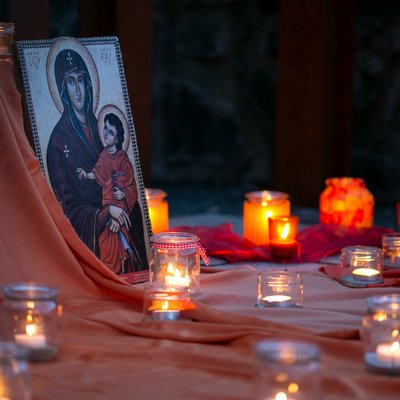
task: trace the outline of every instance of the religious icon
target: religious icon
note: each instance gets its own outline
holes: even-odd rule
[[[30,125],[36,153],[47,178],[66,215],[80,238],[108,268],[130,283],[140,282],[148,279],[150,225],[140,167],[134,127],[127,95],[119,45],[115,37],[84,39],[62,38],[45,41],[21,41],[16,43],[25,96],[28,105]],[[33,49],[38,53],[37,69],[33,68],[27,62],[27,52]]]

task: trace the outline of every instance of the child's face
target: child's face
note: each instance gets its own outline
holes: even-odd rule
[[[106,121],[104,125],[104,132],[103,130],[105,144],[108,146],[111,146],[117,143],[117,131],[115,126],[110,125],[108,121]]]

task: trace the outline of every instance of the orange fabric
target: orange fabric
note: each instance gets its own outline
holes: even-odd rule
[[[80,241],[67,220],[48,185],[23,130],[20,100],[12,75],[12,66],[0,61],[0,163],[1,169],[0,190],[1,198],[0,285],[17,281],[34,281],[60,287],[64,314],[61,324],[61,347],[56,361],[31,364],[32,384],[35,399],[83,400],[158,398],[167,399],[253,399],[254,344],[261,338],[274,337],[303,339],[319,344],[322,351],[321,379],[324,399],[398,399],[400,390],[400,379],[366,373],[362,358],[362,343],[358,340],[361,315],[365,307],[364,298],[371,294],[399,292],[399,289],[377,288],[354,290],[340,286],[336,282],[317,272],[315,265],[297,266],[311,272],[305,273],[304,309],[262,309],[254,307],[255,300],[257,268],[268,268],[267,264],[231,266],[231,270],[201,275],[202,292],[194,297],[198,307],[187,314],[196,321],[162,322],[142,322],[142,301],[144,284],[129,286],[106,268]]]

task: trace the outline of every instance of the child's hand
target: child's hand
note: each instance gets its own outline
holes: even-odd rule
[[[79,179],[86,179],[87,177],[87,173],[81,168],[77,168],[77,171],[76,171],[78,174]]]
[[[116,200],[123,200],[125,198],[125,194],[122,190],[117,187],[114,187],[113,195]]]
[[[118,221],[112,218],[111,217],[111,221],[109,225],[109,230],[115,233],[119,232],[120,228],[120,225]]]

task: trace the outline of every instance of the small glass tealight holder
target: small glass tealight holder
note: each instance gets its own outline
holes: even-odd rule
[[[10,22],[0,22],[0,59],[11,59],[12,57],[12,45],[14,41],[15,27],[14,23]]]
[[[4,286],[3,291],[4,298],[2,306],[2,328],[5,336],[9,341],[14,342],[26,350],[27,358],[32,361],[43,361],[52,359],[56,356],[58,349],[58,316],[60,308],[57,302],[57,298],[59,292],[57,288],[31,283],[17,283]]]
[[[382,235],[382,246],[383,266],[390,269],[400,268],[400,232],[390,233]]]
[[[25,359],[26,354],[20,347],[13,343],[9,342],[0,342],[0,400],[30,400],[31,396],[30,379],[29,375],[28,364]]]
[[[301,274],[297,273],[282,271],[270,271],[266,272],[259,272],[257,278],[257,300],[256,307],[292,308],[301,308],[303,299],[303,277]]]
[[[155,234],[162,232],[168,231],[169,227],[169,216],[168,203],[166,199],[167,193],[160,189],[150,188],[146,188],[145,191],[147,202],[150,220],[152,228],[152,233]]]
[[[400,375],[400,295],[394,294],[392,295],[373,296],[367,299],[367,311],[362,320],[362,337],[364,348],[364,360],[368,370],[375,373],[381,373],[391,375]]]
[[[260,400],[320,400],[320,379],[319,375],[320,357],[320,351],[318,347],[310,343],[291,341],[269,340],[262,340],[257,343],[255,348],[257,364],[255,388],[255,399]]]
[[[286,216],[284,217],[278,216],[269,218],[269,231],[270,239],[269,243],[271,256],[272,261],[281,262],[287,262],[293,260],[298,255],[299,249],[299,245],[296,239],[299,219],[297,216]]]
[[[194,234],[183,232],[162,232],[151,237],[152,247],[151,245],[152,257],[150,264],[150,284],[154,283],[171,287],[176,287],[189,288],[193,292],[198,292],[200,289],[200,255],[204,250],[200,243],[200,239]]]
[[[190,292],[188,288],[176,288],[154,285],[145,289],[143,310],[144,320],[165,321],[177,321],[182,319],[182,313],[186,310],[192,309],[193,305],[191,302]]]
[[[383,282],[382,271],[382,253],[381,248],[369,246],[363,246],[350,246],[342,248],[340,258],[340,281],[343,285],[351,287],[365,287],[370,284],[378,284]]]

